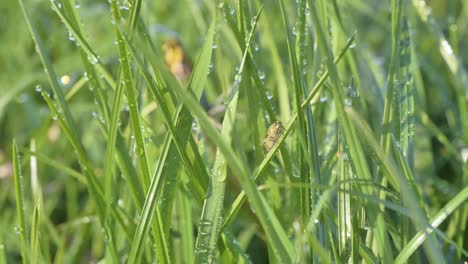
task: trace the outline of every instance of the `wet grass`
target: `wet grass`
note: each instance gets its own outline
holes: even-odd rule
[[[19,0],[0,4],[8,22],[0,27],[2,74],[0,78],[0,209],[0,263],[79,263],[100,261],[138,263],[358,263],[458,263],[467,260],[468,177],[467,48],[463,44],[468,35],[468,4],[462,1],[339,1],[204,1],[70,1],[35,2]]]

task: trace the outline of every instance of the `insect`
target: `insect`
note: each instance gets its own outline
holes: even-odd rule
[[[274,121],[270,126],[267,131],[267,133],[265,137],[262,142],[264,148],[266,152],[269,152],[277,142],[282,135],[283,135],[284,131],[285,130],[280,121]]]
[[[192,64],[190,60],[187,56],[181,42],[176,38],[172,38],[165,41],[162,48],[163,48],[165,62],[171,72],[181,83],[186,84],[188,81],[192,72]]]

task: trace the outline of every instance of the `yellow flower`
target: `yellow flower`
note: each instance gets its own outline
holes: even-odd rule
[[[193,69],[192,64],[190,60],[187,56],[185,51],[180,41],[176,38],[172,38],[165,41],[163,45],[164,56],[165,62],[172,74],[183,84],[187,84]]]

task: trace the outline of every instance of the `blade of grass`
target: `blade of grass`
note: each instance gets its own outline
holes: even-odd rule
[[[248,264],[252,263],[252,262],[239,245],[238,243],[235,243],[235,239],[231,232],[227,232],[225,231],[221,233],[221,238],[223,242],[225,249],[226,250],[222,253],[222,257],[221,259],[223,263],[233,263],[244,264],[248,263]]]
[[[42,259],[40,255],[40,246],[39,233],[41,229],[40,221],[41,215],[41,205],[39,200],[34,207],[32,220],[31,227],[31,240],[30,238],[31,243],[30,247],[31,259],[33,259],[37,261],[41,259]]]
[[[245,191],[261,223],[264,230],[277,258],[282,262],[290,262],[295,260],[295,254],[291,244],[284,230],[280,225],[278,220],[269,205],[257,189],[245,166],[225,141],[211,122],[209,118],[202,108],[192,96],[185,93],[180,87],[175,87],[176,91],[182,99],[186,105],[198,119],[201,126],[207,135],[219,148],[228,162],[228,166],[234,171],[238,172],[239,180]]]
[[[15,194],[17,214],[17,218],[18,224],[15,228],[16,228],[15,232],[19,235],[20,239],[20,243],[21,255],[23,263],[29,263],[30,257],[30,252],[29,242],[26,234],[28,234],[25,217],[24,199],[23,178],[20,166],[21,163],[19,154],[17,150],[16,140],[13,140],[12,147],[13,174],[15,189]]]
[[[47,164],[52,167],[62,172],[71,176],[81,183],[86,184],[85,176],[69,167],[66,166],[55,160],[51,159],[45,155],[36,151],[31,151],[28,149],[24,148],[20,148],[20,150],[23,155],[27,155],[36,157],[40,162]]]
[[[393,148],[394,156],[396,157],[397,163],[401,169],[408,183],[404,185],[411,190],[408,192],[406,188],[401,190],[403,203],[410,208],[413,212],[415,220],[413,220],[417,229],[422,230],[427,229],[427,226],[431,226],[423,206],[424,201],[419,194],[417,189],[415,185],[413,173],[410,167],[406,162],[403,155],[399,149],[395,141],[391,141],[393,142]],[[432,263],[445,263],[443,255],[437,240],[433,236],[424,243],[424,248],[429,258]],[[410,197],[406,198],[407,197],[409,193]],[[410,199],[410,202],[406,201]]]
[[[114,125],[115,120],[118,116],[119,111],[112,111],[112,118],[110,116],[106,98],[105,99],[103,86],[101,85],[96,73],[99,72],[99,67],[95,63],[94,65],[89,62],[86,51],[82,48],[80,50],[81,57],[86,71],[86,78],[98,100],[101,114],[106,123],[109,124],[109,129],[103,128],[104,136],[107,137],[107,145],[110,149],[114,147],[114,143],[110,142],[116,142],[116,159],[118,164],[122,171],[124,177],[129,185],[130,192],[133,198],[134,203],[137,208],[141,209],[143,205],[143,190],[141,184],[137,178],[137,173],[135,168],[131,162],[131,159],[125,146],[124,141],[119,131],[117,130],[115,135],[111,132],[109,136],[107,131],[115,131],[116,122]],[[74,25],[76,29],[76,34],[83,35],[83,30],[81,26],[79,14],[75,8],[75,4],[69,0],[67,1],[62,1],[63,11],[62,17],[67,18],[70,24]],[[116,95],[114,98],[114,109],[116,109],[115,103],[121,99],[122,91],[121,82],[117,82]],[[109,166],[105,164],[105,189],[109,190],[109,178],[107,169]],[[73,87],[66,97],[67,101],[73,93]],[[108,162],[108,157],[106,152],[106,162]],[[108,190],[104,192],[108,195]],[[113,153],[113,151],[108,151],[109,153]],[[116,137],[116,141],[112,139]],[[117,76],[120,77],[120,72]]]

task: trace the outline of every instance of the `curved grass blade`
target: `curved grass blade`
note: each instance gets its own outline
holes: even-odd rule
[[[86,180],[84,175],[76,171],[71,168],[64,165],[59,162],[52,159],[43,154],[36,151],[32,151],[28,149],[24,148],[20,148],[20,151],[25,155],[33,156],[37,158],[40,161],[62,172],[71,176],[77,180],[79,182],[83,184],[86,184]]]

